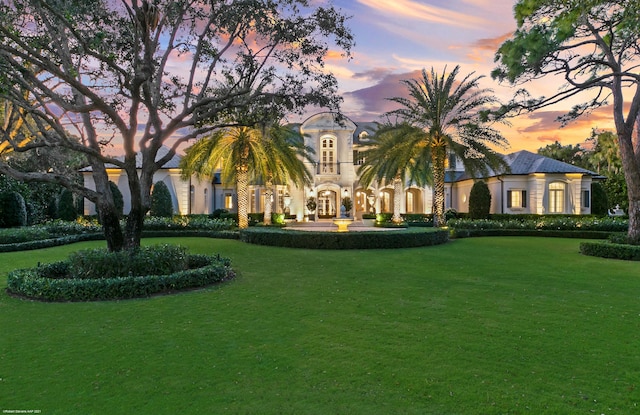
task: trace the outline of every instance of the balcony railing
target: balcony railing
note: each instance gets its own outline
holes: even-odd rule
[[[316,174],[321,175],[333,175],[340,174],[340,164],[339,162],[335,163],[325,163],[319,162],[321,163],[317,163],[317,167]]]

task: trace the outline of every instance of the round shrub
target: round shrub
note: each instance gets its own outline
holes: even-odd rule
[[[78,215],[75,204],[73,194],[70,190],[66,189],[61,192],[58,203],[57,217],[61,219],[67,221],[74,221]]]
[[[491,204],[491,194],[487,184],[483,181],[476,181],[474,184],[470,192],[469,201],[469,215],[471,219],[487,219],[489,216]]]
[[[151,202],[150,215],[153,216],[165,217],[169,217],[173,215],[173,205],[171,195],[168,188],[164,182],[159,181],[154,184],[153,190],[151,196]]]
[[[25,202],[23,196],[19,193],[15,191],[9,191],[7,192],[0,193],[0,227],[17,227],[26,226],[27,222],[27,212]]]

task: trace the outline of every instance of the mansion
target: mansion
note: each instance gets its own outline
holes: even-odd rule
[[[264,186],[256,185],[250,186],[250,212],[263,212],[266,203],[272,203],[273,212],[284,212],[302,222],[311,213],[320,219],[339,216],[342,198],[349,197],[352,201],[351,214],[359,220],[363,213],[393,212],[394,189],[391,183],[375,183],[368,187],[359,184],[357,170],[363,161],[362,155],[378,125],[372,122],[356,123],[345,117],[337,118],[335,113],[323,112],[312,116],[296,127],[304,135],[305,144],[315,150],[314,163],[306,162],[313,179],[309,186],[299,187],[293,184],[278,186],[271,200],[265,200]],[[475,180],[485,180],[492,194],[491,213],[574,214],[591,214],[591,182],[599,178],[597,173],[526,151],[520,151],[504,156],[510,168],[510,173],[491,174],[486,177],[471,177],[464,170],[460,161],[452,157],[448,160],[445,188],[445,208],[468,213],[470,192]],[[194,177],[189,180],[181,180],[178,155],[155,174],[154,182],[163,181],[171,191],[175,214],[209,214],[218,209],[236,211],[237,197],[233,184],[223,184],[218,173],[208,181],[199,181]],[[432,213],[432,189],[405,183],[402,196],[401,213]],[[126,175],[120,169],[108,169],[110,180],[117,184],[123,194],[126,214],[130,208]],[[310,197],[315,198],[317,205],[315,213],[307,211],[306,202]],[[93,178],[90,171],[83,171],[85,185],[92,187]],[[95,214],[95,206],[87,201],[84,214]]]

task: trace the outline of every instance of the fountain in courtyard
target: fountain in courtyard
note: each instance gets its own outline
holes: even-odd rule
[[[341,205],[340,212],[340,218],[335,218],[333,221],[334,224],[338,226],[338,228],[337,232],[348,232],[348,226],[352,224],[353,223],[353,219],[349,217],[347,217],[346,213],[346,209],[344,205]]]

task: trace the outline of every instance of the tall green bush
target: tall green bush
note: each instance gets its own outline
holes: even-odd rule
[[[21,194],[16,191],[10,191],[6,192],[0,193],[0,227],[16,227],[25,226],[27,223],[27,212],[24,199]]]
[[[109,186],[114,200],[114,204],[119,217],[123,217],[124,205],[124,199],[122,194],[118,187],[114,182],[110,181],[109,182]]]
[[[170,192],[168,188],[164,182],[159,181],[154,184],[153,190],[151,196],[151,205],[150,212],[151,216],[165,217],[169,217],[173,215],[173,205]]]
[[[57,216],[61,219],[67,221],[72,221],[76,219],[78,215],[74,199],[73,194],[70,190],[66,189],[61,192],[58,203]]]
[[[491,194],[487,184],[483,181],[476,181],[471,190],[469,198],[469,215],[471,219],[486,219],[489,217],[491,202]]]
[[[610,206],[607,194],[605,189],[600,182],[593,182],[591,185],[591,214],[602,216],[607,215],[608,210]]]

